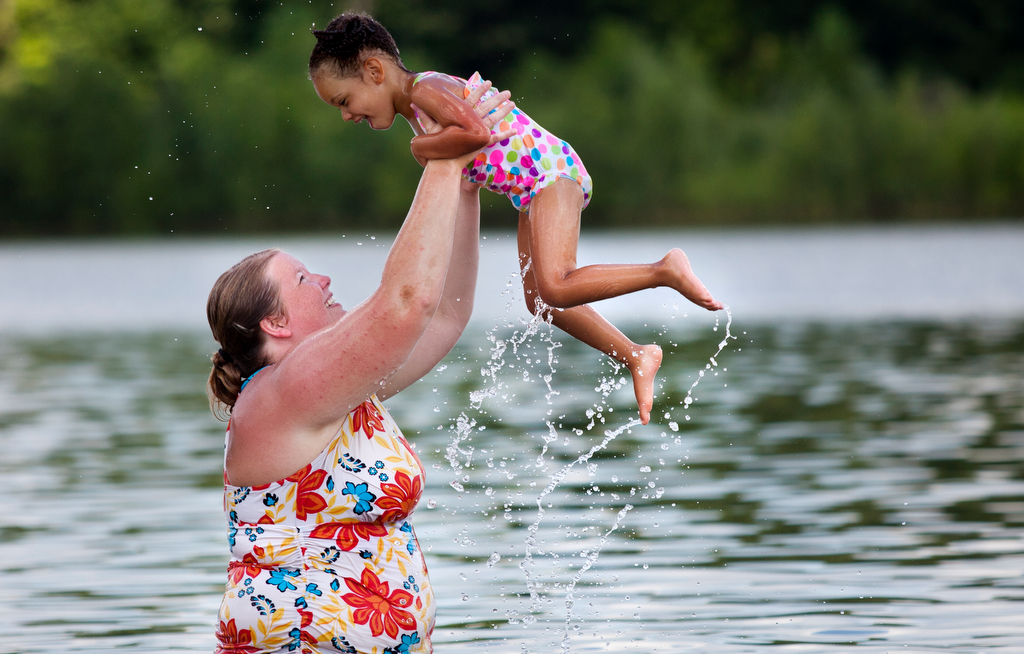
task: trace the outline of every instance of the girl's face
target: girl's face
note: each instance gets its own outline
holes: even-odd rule
[[[365,120],[373,130],[388,130],[392,125],[396,116],[394,101],[382,76],[375,75],[364,66],[361,76],[340,78],[329,75],[316,75],[312,81],[317,94],[323,101],[340,109],[344,121],[350,121],[357,124]]]

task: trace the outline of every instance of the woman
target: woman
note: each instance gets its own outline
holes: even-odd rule
[[[408,519],[423,489],[423,467],[380,401],[400,391],[432,369],[449,352],[461,334],[471,313],[478,261],[479,206],[477,186],[461,182],[461,171],[479,148],[511,135],[503,132],[475,140],[472,152],[456,160],[428,162],[408,215],[387,258],[379,289],[351,311],[334,301],[328,277],[309,272],[297,259],[275,249],[253,254],[222,275],[210,293],[207,310],[214,338],[220,343],[209,382],[212,401],[226,405],[230,413],[225,460],[225,507],[232,555],[217,633],[219,652],[430,652],[435,607],[423,557]],[[506,92],[475,107],[490,128],[512,108]],[[471,106],[479,103],[482,92],[468,98]]]

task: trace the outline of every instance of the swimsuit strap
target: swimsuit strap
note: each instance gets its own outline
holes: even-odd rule
[[[418,83],[425,77],[432,74],[435,74],[436,71],[424,71],[417,74],[414,80],[414,84]]]
[[[269,366],[264,366],[257,370],[249,376],[243,380],[239,393],[241,393],[245,388],[247,384],[255,378],[254,377]]]

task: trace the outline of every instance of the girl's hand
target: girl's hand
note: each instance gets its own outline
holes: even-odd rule
[[[425,134],[433,134],[441,132],[444,129],[432,117],[414,104],[411,104],[412,109],[416,113],[418,121]],[[451,160],[464,168],[475,158],[479,151],[477,150]],[[417,156],[417,160],[422,166],[426,166],[427,160]]]
[[[474,106],[475,111],[488,129],[492,129],[497,124],[515,108],[515,103],[509,100],[511,91],[505,90],[483,101],[479,100],[491,87],[491,81],[485,80],[482,84],[472,91],[465,101]],[[433,118],[413,104],[412,107],[425,134],[439,133],[443,129]],[[514,130],[507,130],[500,132],[492,133],[488,146],[516,135]]]
[[[516,132],[512,130],[506,130],[499,132],[493,132],[493,127],[500,122],[515,108],[515,104],[509,100],[510,92],[506,90],[495,94],[481,101],[481,97],[492,88],[491,81],[485,80],[468,95],[465,101],[472,106],[477,116],[483,125],[489,132],[489,140],[482,148],[516,136]],[[417,121],[424,135],[432,135],[442,132],[445,128],[428,113],[412,102],[411,107],[416,115]],[[457,158],[464,166],[469,164],[479,151],[475,151],[469,155]],[[427,158],[417,155],[415,146],[413,152],[417,160],[422,166],[426,166]]]

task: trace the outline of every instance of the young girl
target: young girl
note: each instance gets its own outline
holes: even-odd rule
[[[464,178],[509,197],[519,213],[518,244],[527,305],[534,314],[553,306],[552,323],[570,335],[623,363],[630,370],[642,423],[647,424],[653,403],[653,384],[663,356],[660,346],[635,344],[593,309],[588,303],[658,286],[672,287],[694,303],[711,311],[722,308],[694,274],[683,251],[674,248],[659,261],[651,264],[600,264],[576,268],[576,258],[581,210],[590,202],[592,182],[581,160],[568,143],[552,135],[516,108],[494,129],[496,133],[515,132],[515,136],[486,147],[463,172]],[[323,30],[313,32],[317,39],[309,61],[309,75],[320,99],[339,108],[345,121],[364,122],[377,131],[389,129],[398,113],[407,120],[416,135],[411,142],[412,153],[420,163],[487,145],[491,132],[464,99],[481,84],[478,73],[467,80],[435,72],[414,73],[405,68],[393,39],[383,26],[365,14],[342,13]]]

